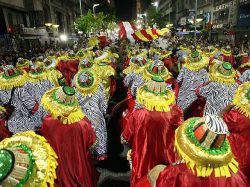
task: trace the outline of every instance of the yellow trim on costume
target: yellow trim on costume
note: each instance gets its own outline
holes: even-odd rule
[[[55,69],[51,68],[52,69],[47,70],[48,77],[48,81],[49,79],[56,87],[59,86],[58,79],[62,77],[63,76],[61,72]]]
[[[239,66],[239,68],[250,67],[250,61],[249,61],[245,63],[243,63],[243,64]]]
[[[180,45],[180,49],[185,52],[189,54],[191,54],[192,50],[191,52],[191,49],[181,46]]]
[[[5,112],[7,110],[2,106],[0,106],[0,112]]]
[[[250,102],[246,97],[246,92],[247,94],[249,87],[250,89],[250,82],[248,82],[250,81],[246,82],[240,85],[236,91],[233,99],[233,103],[237,109],[238,110],[242,113],[249,118],[250,118]]]
[[[29,60],[25,59],[25,62],[22,64],[21,65],[18,61],[16,64],[16,68],[18,69],[21,69],[29,67],[30,63],[29,65]]]
[[[54,100],[52,94],[60,87],[57,87],[47,91],[43,96],[41,100],[41,103],[47,111],[51,114],[52,118],[60,120],[63,124],[67,124],[69,125],[82,120],[85,116],[81,109],[80,105],[74,106],[67,106],[60,104]]]
[[[133,72],[136,73],[142,73],[145,67],[146,66],[139,66],[131,62],[130,62],[129,66],[123,70],[123,74],[128,75],[128,74]]]
[[[203,56],[201,60],[197,62],[190,62],[190,58],[192,57],[189,57],[186,61],[186,62],[183,66],[192,71],[198,71],[202,69],[202,68],[206,68],[209,64],[209,59],[210,58],[206,57]]]
[[[24,73],[22,74],[12,78],[8,79],[3,78],[3,75],[1,75],[0,80],[0,89],[5,89],[3,90],[12,89],[14,87],[22,87],[26,82],[27,74],[26,72],[22,72]]]
[[[80,71],[76,74],[75,79],[75,81],[74,79],[76,86],[76,87],[80,92],[83,96],[91,96],[95,94],[98,90],[100,83],[100,79],[96,76],[94,76],[93,84],[91,86],[87,87],[81,87],[83,86],[79,85],[78,80],[77,80],[80,73],[83,73]]]
[[[35,61],[33,64],[39,67],[44,67],[45,66],[44,62],[40,61]]]
[[[178,128],[175,133],[175,145],[174,145],[177,152],[180,156],[186,163],[187,167],[192,170],[192,172],[198,176],[199,177],[207,177],[211,176],[214,171],[215,178],[216,177],[231,177],[230,170],[234,172],[235,173],[237,172],[239,167],[238,163],[234,158],[234,157],[230,148],[228,148],[228,150],[225,154],[221,155],[212,155],[207,153],[190,141],[185,131],[187,126],[190,122],[192,118],[185,121],[184,124],[179,127]]]
[[[173,92],[169,90],[167,93],[167,94],[160,96],[161,95],[156,95],[145,90],[144,87],[145,86],[142,86],[138,88],[137,93],[137,101],[138,103],[144,105],[147,110],[152,111],[165,112],[169,112],[170,110],[169,106],[175,103],[175,96]]]
[[[111,76],[115,76],[116,74],[116,72],[112,66],[108,65],[102,65],[98,64],[97,68],[97,72],[96,74],[102,79],[106,79]]]
[[[211,51],[213,52],[204,52],[204,53],[206,56],[212,58],[210,57],[214,57],[214,55],[219,51],[216,50]]]
[[[163,59],[167,57],[173,53],[170,51],[165,54],[161,55],[161,59]]]
[[[209,76],[211,80],[217,82],[229,85],[231,85],[235,83],[235,77],[237,73],[233,68],[232,70],[232,75],[228,76],[222,75],[222,74],[217,71],[219,70],[217,70],[219,65],[221,65],[221,63],[216,63],[212,65],[209,72]]]
[[[41,74],[32,74],[31,72],[27,73],[27,76],[28,82],[33,82],[34,83],[39,82],[44,80],[48,80],[49,78],[49,77],[48,73],[43,71]]]
[[[226,51],[223,47],[223,49],[221,49],[221,53],[226,56],[231,56],[232,54],[231,49],[230,51]]]
[[[47,186],[53,187],[54,185],[54,180],[57,178],[56,173],[56,169],[58,165],[57,160],[57,156],[55,152],[49,144],[44,137],[37,135],[32,131],[27,131],[25,132],[20,132],[13,135],[12,137],[4,139],[0,144],[0,149],[6,149],[24,144],[30,148],[31,149],[34,160],[34,169],[32,174],[29,178],[25,186],[32,186],[49,187]]]

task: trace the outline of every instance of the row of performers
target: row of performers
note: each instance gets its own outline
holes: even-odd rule
[[[179,72],[176,79],[173,78],[174,71],[168,71],[169,60],[173,65],[179,66],[169,57],[164,56],[164,52],[154,49],[148,51],[138,49],[136,56],[132,56],[126,61],[124,73],[125,74],[124,83],[128,89],[127,98],[121,105],[126,105],[126,109],[123,113],[121,143],[130,145],[131,149],[128,154],[132,169],[131,186],[141,187],[152,186],[248,186],[250,181],[249,168],[250,160],[247,158],[250,152],[248,148],[250,142],[248,135],[250,120],[250,83],[249,58],[245,53],[241,58],[245,60],[240,67],[242,72],[236,71],[231,63],[220,58],[210,57],[196,49],[185,57],[180,64]],[[147,58],[150,54],[154,60]],[[227,148],[223,147],[227,144]]]
[[[186,172],[193,177],[193,182],[200,181],[200,185],[210,180],[216,182],[210,184],[230,184],[242,186],[247,185],[247,181],[244,175],[248,173],[235,162],[235,155],[239,156],[238,162],[244,162],[239,164],[245,167],[247,159],[236,150],[232,153],[230,146],[237,145],[230,142],[225,138],[228,131],[224,122],[218,117],[209,115],[215,110],[207,110],[213,107],[206,97],[205,117],[192,119],[194,137],[199,141],[181,142],[182,146],[196,142],[201,151],[208,150],[208,153],[217,152],[214,148],[221,150],[227,149],[222,154],[219,150],[219,157],[199,163],[195,162],[200,154],[196,157],[182,155],[181,152],[198,152],[192,147],[182,150],[178,146],[175,129],[184,128],[187,121],[183,122],[182,107],[179,101],[183,89],[190,86],[182,83],[186,81],[193,84],[200,80],[200,76],[183,75],[179,73],[178,84],[165,67],[163,62],[159,60],[151,61],[140,57],[130,58],[130,63],[123,73],[127,75],[123,81],[128,88],[127,106],[128,110],[124,111],[122,127],[122,143],[130,143],[132,150],[131,154],[132,166],[131,186],[139,184],[143,178],[147,183],[147,173],[155,166],[162,164],[175,166],[181,163],[183,167],[187,166]],[[51,82],[52,84],[57,71],[47,70],[40,68],[32,67],[30,72],[25,73],[10,66],[4,68],[1,82],[5,83],[1,90],[1,105],[12,103],[14,110],[9,118],[5,108],[1,108],[5,113],[6,120],[2,120],[2,124],[14,133],[28,130],[31,126],[35,131],[40,128],[39,133],[45,137],[58,155],[58,161],[59,165],[57,171],[58,180],[55,182],[61,186],[95,186],[97,177],[89,150],[91,148],[98,159],[105,159],[105,155],[98,153],[98,147],[104,148],[100,142],[105,139],[105,131],[99,129],[101,122],[100,112],[104,116],[107,103],[103,97],[109,97],[104,87],[106,79],[101,77],[106,71],[94,68],[95,64],[99,68],[110,66],[106,63],[98,61],[94,64],[90,59],[81,61],[85,64],[90,64],[77,73],[72,80],[72,84],[76,89],[67,86],[61,87],[49,87],[46,83],[42,87],[42,82]],[[225,62],[215,62],[210,69],[215,71],[208,74],[209,82],[205,79],[193,90],[195,97],[194,101],[198,100],[198,96],[206,86],[214,84],[220,89],[214,94],[208,93],[215,101],[218,93],[229,93],[233,96],[236,89],[240,89],[240,82],[235,80],[236,74],[231,65]],[[206,58],[202,57],[198,51],[190,55],[190,61],[184,64],[181,71],[205,72],[209,62],[204,63]],[[249,124],[249,98],[249,85],[247,81],[244,85],[245,91],[240,90],[239,93],[244,93],[245,104],[238,104],[235,110],[238,115],[242,114],[242,120]],[[28,93],[35,87],[40,93]],[[228,92],[221,89],[220,84],[228,88]],[[201,105],[202,99],[195,104],[204,109]],[[221,159],[225,153],[232,156]],[[200,66],[195,70],[190,70],[191,65],[195,67]],[[174,145],[179,152],[175,156]],[[214,79],[212,74],[216,75],[220,78]],[[28,89],[24,88],[28,84],[32,84]],[[33,100],[31,95],[39,97]],[[194,116],[194,109],[189,116]],[[238,103],[242,103],[238,95]],[[195,133],[196,128],[202,130]],[[102,72],[96,76],[95,72]],[[206,158],[210,155],[204,153]],[[190,101],[183,96],[185,101]],[[232,176],[236,176],[237,180],[235,180]],[[246,137],[239,132],[240,136]],[[71,124],[66,126],[62,124]],[[98,144],[94,143],[96,139]],[[240,145],[248,145],[246,143]],[[204,177],[204,179],[196,176]]]

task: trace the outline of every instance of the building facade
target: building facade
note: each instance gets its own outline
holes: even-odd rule
[[[0,0],[0,21],[1,25],[0,30],[0,43],[5,38],[10,35],[18,40],[22,41],[26,40],[30,40],[29,43],[40,42],[44,43],[45,42],[49,43],[56,39],[60,33],[66,33],[70,35],[74,34],[74,22],[76,18],[80,16],[81,12],[84,14],[90,9],[91,9],[93,4],[92,0],[81,0],[81,7],[80,4],[80,0],[18,0]],[[56,25],[55,29],[45,26],[46,23],[51,23],[52,25]]]
[[[216,34],[218,39],[229,39],[228,35],[234,35],[236,32],[236,39],[240,38],[246,35],[249,30],[250,26],[250,0],[197,0],[197,12],[196,17],[203,21],[197,22],[196,23],[198,30],[208,30]],[[195,13],[196,1],[194,0],[159,0],[159,10],[163,12],[168,17],[166,21],[168,23],[169,21],[174,24],[175,27],[184,30],[193,30],[193,25],[192,21],[194,18]]]

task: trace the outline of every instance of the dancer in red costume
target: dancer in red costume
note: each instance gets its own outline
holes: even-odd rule
[[[199,187],[244,187],[248,186],[245,175],[239,170],[238,163],[235,159],[230,147],[230,145],[226,137],[227,135],[227,127],[224,121],[219,116],[207,116],[200,118],[191,118],[185,121],[175,132],[175,147],[180,159],[174,163],[165,167],[162,165],[158,165],[151,170],[148,175],[141,179],[141,181],[137,183],[136,187],[149,187],[153,186],[162,187],[188,187],[192,186]]]
[[[248,179],[249,185],[250,183],[250,149],[249,151],[250,143],[250,136],[249,138],[250,130],[250,82],[246,82],[241,85],[238,88],[234,96],[233,103],[232,107],[228,107],[230,109],[223,114],[224,120],[227,123],[230,134],[229,139],[232,145],[232,149],[237,153],[238,161],[240,163],[240,167],[243,172],[244,172]]]
[[[58,155],[58,161],[57,178],[55,185],[59,187],[65,186],[69,187],[95,187],[97,184],[98,174],[93,165],[93,157],[90,149],[94,146],[96,139],[95,133],[90,124],[90,123],[81,110],[80,106],[76,98],[74,89],[70,87],[58,87],[50,90],[45,93],[42,99],[42,104],[50,114],[45,118],[42,126],[40,132],[48,141]]]
[[[228,62],[234,67],[235,62],[235,58],[233,54],[232,53],[230,46],[226,46],[225,48],[222,48],[220,56],[222,61],[224,61]]]
[[[58,60],[56,67],[62,74],[66,79],[66,85],[71,86],[72,80],[74,76],[77,72],[78,71],[79,59],[75,54],[73,50],[70,50],[67,55],[59,57]]]
[[[131,158],[132,160],[132,168],[131,185],[132,187],[151,169],[156,165],[162,163],[167,164],[174,161],[173,147],[174,135],[174,130],[182,123],[183,119],[182,112],[180,108],[174,104],[175,100],[174,94],[172,91],[168,90],[164,81],[160,76],[155,76],[155,77],[137,89],[137,96],[136,96],[138,104],[135,111],[130,116],[121,137],[123,143],[129,143],[132,148]]]

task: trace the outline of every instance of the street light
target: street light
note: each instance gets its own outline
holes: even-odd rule
[[[151,4],[157,8],[158,8],[158,2],[157,1],[152,3]]]
[[[68,40],[68,36],[65,34],[61,34],[60,37],[61,41],[66,42]]]
[[[93,13],[95,17],[95,7],[99,6],[101,4],[94,4],[93,7]]]

